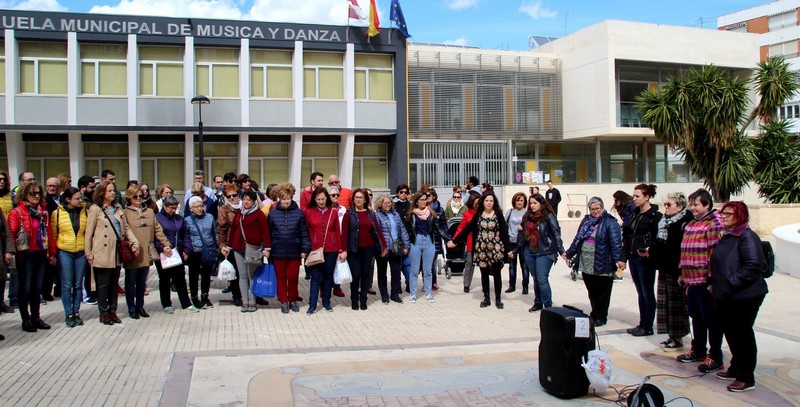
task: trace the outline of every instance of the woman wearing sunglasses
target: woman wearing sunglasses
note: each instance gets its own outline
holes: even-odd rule
[[[219,207],[217,219],[218,233],[218,245],[220,249],[228,246],[229,236],[229,232],[233,224],[236,213],[240,211],[242,207],[242,203],[239,197],[239,187],[234,183],[225,186],[223,192],[223,196],[225,204]],[[239,270],[236,261],[232,258],[227,258],[233,265],[236,272],[236,278],[228,281],[229,287],[233,302],[235,306],[243,306],[242,295],[239,286]],[[222,253],[227,257],[228,253]]]
[[[154,211],[143,204],[144,196],[138,185],[133,185],[127,189],[125,196],[128,203],[124,211],[125,220],[130,227],[140,246],[139,252],[132,261],[125,263],[125,294],[130,318],[150,317],[144,308],[144,298],[146,283],[150,266],[158,255],[155,249],[154,241],[157,239],[164,245],[163,254],[171,256],[172,247],[164,234],[161,226],[156,220]]]

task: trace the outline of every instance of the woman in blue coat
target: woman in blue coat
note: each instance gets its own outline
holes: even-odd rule
[[[300,312],[296,300],[299,296],[298,292],[299,270],[301,262],[311,250],[311,245],[305,215],[296,202],[293,202],[294,188],[290,182],[277,186],[276,196],[279,201],[270,211],[267,218],[271,237],[271,244],[270,259],[275,266],[277,281],[277,296],[281,304],[281,312],[285,314],[291,312]]]
[[[621,232],[618,221],[606,211],[602,200],[598,197],[592,197],[588,203],[589,214],[585,216],[571,245],[562,256],[565,260],[572,259],[573,264],[577,261],[577,268],[582,274],[584,283],[587,289],[592,309],[590,316],[593,320],[594,326],[601,326],[607,323],[608,312],[613,284],[613,279],[618,267],[624,266],[624,262],[620,261],[622,249]]]
[[[387,256],[378,256],[376,260],[378,271],[378,284],[383,304],[388,304],[390,300],[397,303],[402,303],[401,295],[400,270],[403,256],[409,254],[410,242],[407,230],[400,216],[394,208],[392,200],[387,194],[378,198],[375,204],[377,218],[388,248]],[[388,267],[390,269],[391,283],[391,291],[387,291],[387,278],[386,273]]]

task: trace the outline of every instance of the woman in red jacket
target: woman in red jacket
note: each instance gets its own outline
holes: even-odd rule
[[[312,251],[324,247],[324,262],[314,266],[305,266],[310,270],[311,280],[307,315],[312,315],[316,310],[318,297],[321,289],[323,308],[330,312],[334,311],[330,303],[331,291],[333,284],[333,275],[338,261],[346,261],[347,257],[346,247],[342,246],[338,212],[332,208],[332,200],[325,188],[318,188],[312,191],[310,207],[305,210],[305,215]]]
[[[256,299],[250,290],[256,269],[262,261],[262,257],[252,258],[246,258],[247,246],[254,246],[259,248],[262,256],[268,256],[270,249],[270,236],[267,218],[259,208],[257,193],[253,190],[243,191],[241,210],[236,212],[227,237],[228,246],[221,249],[222,253],[226,258],[232,249],[239,273],[239,284],[243,301],[241,312],[254,312],[256,308]]]
[[[17,295],[23,330],[27,332],[35,332],[39,329],[50,329],[49,325],[40,318],[40,295],[42,281],[47,263],[55,264],[56,245],[53,240],[46,206],[41,198],[42,190],[40,183],[33,181],[21,184],[15,198],[15,207],[8,216],[9,227],[11,235],[15,238],[17,271],[19,280],[18,295]],[[27,241],[27,248],[21,245],[24,239],[19,239],[20,230],[24,228]]]
[[[460,233],[470,222],[477,211],[481,195],[476,192],[470,192],[469,197],[466,202],[467,211],[463,215],[462,219],[454,235]],[[466,260],[463,275],[464,292],[469,293],[474,270],[472,259],[472,236],[471,234],[467,237],[466,248]]]

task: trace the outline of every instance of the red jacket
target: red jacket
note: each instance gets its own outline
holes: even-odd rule
[[[254,212],[246,216],[242,219],[242,215],[240,211],[236,211],[230,229],[227,243],[234,250],[241,252],[245,251],[245,246],[240,225],[240,221],[244,228],[244,232],[247,244],[258,246],[265,248],[269,248],[271,244],[269,229],[266,215],[260,209],[256,208]]]
[[[345,250],[342,244],[342,240],[340,231],[338,214],[336,210],[328,208],[323,212],[317,207],[305,209],[306,220],[312,251],[321,247],[324,239],[324,252],[330,252],[339,253]],[[327,228],[327,237],[325,237],[325,231]]]
[[[474,208],[470,208],[464,213],[461,221],[456,231],[453,235],[454,236],[458,235],[470,222],[476,213],[477,212]],[[472,253],[473,244],[472,239],[472,234],[470,233],[467,238],[466,247],[466,252]]]
[[[14,240],[23,224],[28,237],[29,250],[32,251],[44,250],[39,245],[37,239],[39,221],[31,218],[30,214],[27,207],[27,204],[23,202],[9,212],[8,219],[9,229],[12,240]],[[57,251],[57,246],[52,234],[52,230],[49,223],[49,218],[43,199],[40,203],[40,210],[43,214],[44,218],[46,233],[46,239],[47,253],[54,256]]]
[[[309,185],[309,187],[302,188],[299,204],[301,210],[305,210],[309,208],[311,204],[313,190]]]

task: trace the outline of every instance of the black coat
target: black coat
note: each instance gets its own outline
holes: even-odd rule
[[[640,208],[635,208],[632,212],[632,219],[630,223],[623,228],[623,251],[621,261],[626,261],[637,249],[652,248],[656,241],[658,229],[658,224],[663,215],[658,210],[658,206],[651,203],[651,208],[647,211],[643,213],[640,212]]]
[[[275,258],[286,259],[297,259],[301,257],[301,253],[309,253],[311,250],[311,246],[304,213],[294,200],[289,207],[284,209],[280,203],[276,203],[270,211],[267,217],[267,221],[269,226],[271,239],[271,249],[270,256]]]
[[[735,229],[731,232],[726,232],[712,253],[710,262],[712,295],[719,299],[749,299],[761,297],[768,293],[768,288],[766,282],[761,273],[762,267],[764,261],[760,238],[750,229],[745,227],[740,231]]]
[[[539,235],[537,253],[541,255],[561,254],[565,252],[561,236],[559,223],[553,214],[548,214],[545,222],[540,222],[538,226],[538,233]],[[516,241],[517,243],[515,253],[521,252],[522,247],[529,244],[525,237],[525,230],[527,226],[527,213],[521,224],[522,230],[518,231]]]
[[[667,227],[667,241],[657,240],[655,244],[651,249],[651,256],[655,259],[659,272],[668,274],[672,276],[677,277],[681,275],[680,265],[681,244],[684,229],[687,223],[694,219],[693,213],[687,210],[683,217]]]

